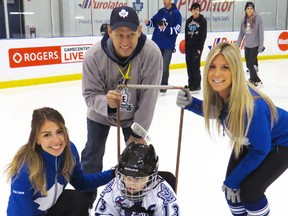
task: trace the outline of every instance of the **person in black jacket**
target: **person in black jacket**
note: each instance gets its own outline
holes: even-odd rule
[[[103,36],[104,36],[105,32],[106,34],[108,30],[108,23],[102,23],[100,27],[100,35]]]
[[[193,3],[191,7],[192,16],[186,20],[185,29],[185,49],[186,61],[188,77],[188,85],[190,91],[195,92],[201,90],[201,82],[200,65],[201,57],[205,42],[207,34],[207,22],[204,16],[199,12],[201,11],[199,3]]]

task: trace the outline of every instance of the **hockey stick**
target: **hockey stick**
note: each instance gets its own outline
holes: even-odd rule
[[[120,105],[118,102],[117,107],[117,118],[116,116],[117,120],[117,156],[119,162],[120,156]]]
[[[177,193],[178,179],[179,170],[180,158],[181,146],[182,134],[183,124],[184,110],[182,107],[180,115],[180,121],[179,132],[178,141],[177,156],[176,163],[175,180],[175,193]],[[147,143],[147,144],[151,144],[151,141],[146,130],[136,122],[134,122],[131,127],[134,133],[144,138]]]
[[[177,194],[178,181],[180,160],[181,145],[182,139],[183,120],[184,116],[184,110],[185,109],[181,108],[180,117],[179,129],[178,142],[177,154],[176,165],[175,178],[176,176],[175,189],[175,193]]]
[[[150,138],[146,130],[140,125],[136,122],[134,122],[131,126],[132,131],[139,136],[141,136],[145,140],[147,144],[151,144],[152,143]]]
[[[117,86],[117,89],[129,88],[134,89],[179,89],[177,90],[181,89],[183,89],[186,87],[180,86],[164,85],[154,85],[138,84],[121,84]]]
[[[148,135],[147,131],[140,125],[136,122],[134,122],[131,126],[132,131],[136,134],[144,138],[146,142],[147,146],[148,145],[152,143],[150,137]],[[165,171],[159,171],[158,169],[158,175],[162,177],[163,179],[167,181],[167,182],[172,188],[176,193],[175,187],[176,185],[176,178],[171,172]]]
[[[125,84],[121,84],[117,86],[118,91],[119,90],[125,88],[144,89],[178,89],[182,90],[186,88],[188,87],[186,86],[180,86],[162,85],[149,85],[133,84],[129,84],[123,85]],[[183,124],[184,110],[185,109],[181,108],[180,119],[179,130],[178,141],[177,156],[175,176],[176,180],[175,185],[175,191],[177,194],[178,178],[179,171],[180,159],[181,144],[182,138],[182,132]],[[145,130],[144,131],[147,135],[147,131]],[[139,127],[138,130],[140,131]],[[118,144],[119,146],[121,145],[119,144]],[[121,148],[119,147],[118,147],[119,149]],[[120,144],[120,139],[119,142]]]

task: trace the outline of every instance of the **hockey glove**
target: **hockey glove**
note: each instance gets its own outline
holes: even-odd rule
[[[166,26],[166,24],[165,20],[160,20],[158,23],[159,26]]]
[[[262,53],[265,49],[265,47],[263,47],[263,48],[258,50],[259,53]]]
[[[177,106],[181,107],[179,108],[184,108],[192,103],[192,97],[190,93],[188,88],[185,88],[185,89],[178,91],[178,93],[176,101]]]
[[[116,170],[118,165],[115,166],[110,169],[112,172],[112,177],[115,178],[116,176]]]
[[[240,193],[240,189],[232,189],[223,184],[222,189],[223,192],[225,192],[226,198],[226,199],[231,201],[233,203],[239,203],[241,202]]]

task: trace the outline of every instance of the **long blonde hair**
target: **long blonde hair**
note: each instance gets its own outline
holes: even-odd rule
[[[40,127],[48,120],[55,122],[59,127],[63,129],[66,146],[64,150],[64,162],[63,167],[61,173],[68,182],[70,180],[70,176],[73,170],[75,165],[75,161],[70,148],[70,144],[69,137],[67,131],[65,127],[65,122],[63,117],[58,111],[48,107],[44,107],[33,111],[32,119],[31,124],[31,129],[29,138],[28,143],[22,146],[18,151],[14,157],[11,163],[7,165],[6,173],[7,171],[8,181],[14,176],[17,178],[20,171],[23,166],[27,165],[29,172],[29,179],[36,193],[36,192],[40,192],[43,196],[47,196],[47,189],[45,167],[41,154],[42,148],[36,142],[37,138],[39,134]]]
[[[221,132],[221,123],[219,116],[225,104],[219,93],[213,90],[208,81],[208,75],[210,66],[215,57],[220,54],[224,56],[230,68],[232,76],[232,84],[229,97],[226,106],[228,105],[227,127],[230,133],[231,145],[234,149],[235,155],[238,156],[241,151],[244,139],[247,135],[254,112],[254,101],[258,98],[263,98],[269,106],[271,114],[271,123],[272,121],[271,129],[274,122],[278,117],[276,108],[271,99],[261,92],[246,80],[244,74],[243,65],[241,59],[241,54],[238,46],[233,43],[223,43],[218,44],[209,52],[204,69],[204,75],[203,80],[204,92],[203,109],[205,120],[205,125],[211,137],[211,118],[216,119],[216,126],[218,134]],[[255,97],[250,93],[249,86],[260,96]]]

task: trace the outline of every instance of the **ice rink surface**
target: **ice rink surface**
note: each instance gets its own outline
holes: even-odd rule
[[[76,145],[80,154],[85,145],[87,132],[86,125],[86,106],[81,93],[81,81],[59,83],[0,90],[0,117],[1,139],[0,149],[1,161],[1,169],[0,182],[1,186],[0,207],[0,215],[6,215],[6,211],[10,188],[6,180],[6,176],[3,172],[6,166],[11,160],[18,148],[28,141],[32,111],[37,108],[48,106],[56,109],[61,112],[66,121],[66,125],[69,131],[70,138]],[[211,138],[204,128],[204,119],[190,112],[185,111],[182,135],[180,165],[178,183],[178,198],[183,216],[195,215],[200,216],[229,216],[230,212],[226,204],[221,188],[224,178],[230,151],[227,137],[221,137]],[[160,159],[159,169],[175,173],[178,139],[179,131],[180,109],[175,105],[177,90],[168,90],[166,95],[160,95],[157,104],[152,124],[149,131],[149,135]],[[271,97],[277,106],[288,110],[288,59],[280,59],[276,60],[259,61],[259,76],[265,85],[261,90]],[[287,201],[288,191],[288,170],[269,187],[266,193],[270,204],[272,216],[279,216],[288,215]],[[115,126],[110,131],[106,146],[106,151],[104,159],[104,169],[108,169],[117,164],[117,135]],[[184,86],[187,82],[186,69],[171,70],[169,81],[171,85]],[[125,144],[121,133],[121,151]],[[193,95],[202,99],[202,92]]]

